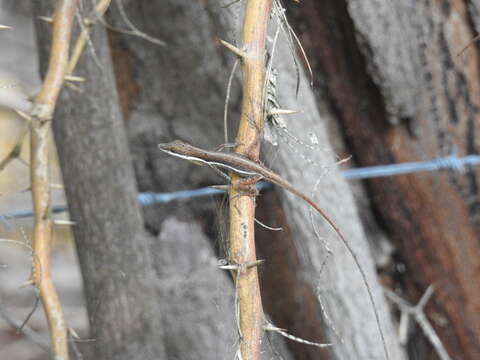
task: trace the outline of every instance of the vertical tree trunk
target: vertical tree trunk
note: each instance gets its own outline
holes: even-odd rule
[[[137,191],[127,141],[122,123],[105,31],[101,28],[96,28],[91,37],[98,63],[90,56],[85,56],[75,75],[86,77],[82,94],[71,88],[64,89],[53,126],[63,172],[71,219],[76,222],[74,231],[84,282],[93,342],[91,354],[92,358],[111,359],[132,359],[161,358],[165,357],[163,342],[158,340],[162,333],[153,284],[151,256],[136,198]],[[36,17],[50,15],[50,1],[40,1],[36,3],[35,15],[42,70],[48,53],[49,25]]]
[[[479,68],[478,45],[474,44],[462,55],[456,55],[475,35],[474,24],[478,24],[478,3],[451,1],[436,2],[424,1],[385,2],[381,1],[331,1],[319,3],[310,2],[301,7],[302,15],[306,22],[317,69],[324,79],[330,104],[342,124],[355,158],[361,166],[398,162],[427,160],[440,156],[478,154],[479,138],[476,134],[479,121]],[[400,261],[407,266],[401,277],[410,301],[415,302],[430,284],[435,285],[435,295],[427,309],[427,313],[451,357],[457,359],[477,359],[480,355],[480,285],[477,274],[480,264],[479,257],[474,255],[480,253],[479,222],[478,168],[466,168],[464,173],[425,173],[369,181],[368,185],[379,219],[397,246]],[[437,357],[423,342],[411,350],[412,357],[425,359]]]

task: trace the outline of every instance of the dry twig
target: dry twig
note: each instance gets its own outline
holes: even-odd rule
[[[241,49],[232,49],[233,45],[227,47],[240,57],[243,73],[243,92],[242,111],[237,140],[236,152],[244,155],[255,161],[259,160],[261,129],[263,128],[264,112],[265,48],[268,21],[273,0],[248,0],[246,6]],[[230,263],[239,264],[246,264],[255,262],[256,258],[254,232],[255,218],[255,184],[232,174],[232,184],[230,192]],[[235,280],[238,293],[239,311],[239,327],[242,335],[239,352],[240,359],[249,360],[256,360],[260,358],[261,339],[263,335],[265,323],[258,280],[257,266],[253,266],[238,272]],[[246,191],[251,195],[245,196]]]
[[[93,25],[100,19],[101,19],[108,8],[112,0],[99,0],[95,7],[92,15],[87,17],[83,19],[81,24],[82,30],[80,34],[77,39],[71,55],[66,76],[71,76],[88,41],[90,32]],[[68,80],[72,81],[71,79]]]
[[[1,302],[0,303],[0,317],[4,319],[9,325],[16,329],[22,328],[21,333],[28,339],[37,345],[45,351],[49,351],[49,345],[47,341],[39,334],[34,330],[27,326],[22,326],[22,321],[16,319],[9,315]]]
[[[49,173],[49,130],[55,107],[67,70],[69,55],[69,46],[73,22],[78,0],[62,0],[57,2],[53,23],[52,43],[48,70],[41,89],[34,102],[31,125],[31,185],[34,213],[33,246],[34,254],[32,278],[35,285],[38,289],[49,326],[52,351],[56,360],[65,360],[69,359],[67,337],[67,330],[61,305],[50,275],[50,250],[52,237],[53,223],[51,216],[50,178]]]
[[[432,285],[430,285],[422,296],[418,303],[413,306],[401,298],[391,290],[385,289],[385,293],[388,299],[398,306],[401,312],[401,317],[399,334],[401,343],[405,344],[407,340],[408,325],[410,316],[414,318],[430,342],[441,360],[451,360],[451,359],[437,334],[436,333],[433,327],[430,323],[424,311],[425,306],[432,296],[434,289]]]

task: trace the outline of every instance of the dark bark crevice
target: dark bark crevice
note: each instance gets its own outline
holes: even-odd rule
[[[417,136],[412,137],[405,125],[391,126],[383,91],[370,75],[372,70],[365,59],[366,49],[357,42],[371,42],[369,38],[362,39],[356,32],[359,19],[352,20],[352,14],[345,1],[329,1],[320,3],[306,2],[300,10],[306,24],[317,71],[321,73],[330,103],[343,127],[346,139],[358,164],[364,166],[407,161],[416,161],[450,154],[454,148],[461,154],[477,153],[478,141],[474,135],[478,117],[478,63],[476,46],[471,49],[471,61],[460,64],[452,39],[456,36],[467,42],[470,36],[468,32],[469,18],[465,17],[466,26],[453,28],[450,22],[453,16],[462,16],[466,14],[464,5],[457,2],[445,1],[440,4],[410,6],[412,11],[419,10],[412,18],[421,14],[424,27],[411,28],[420,37],[427,37],[426,42],[413,49],[412,59],[418,58],[421,65],[417,73],[419,93],[415,112],[412,120]],[[367,188],[383,224],[397,247],[399,256],[406,265],[405,281],[408,297],[414,302],[430,284],[436,284],[436,296],[427,310],[442,340],[453,358],[476,359],[480,353],[478,316],[480,288],[473,275],[480,265],[477,261],[466,254],[479,252],[477,170],[468,168],[466,177],[444,174],[422,174],[367,181]],[[387,88],[392,85],[390,78],[383,78],[381,85]],[[449,325],[444,327],[433,319],[444,318]],[[441,10],[441,20],[429,14]],[[436,358],[430,350],[425,358]]]

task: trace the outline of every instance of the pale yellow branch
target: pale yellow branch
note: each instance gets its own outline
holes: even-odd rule
[[[32,278],[40,296],[49,326],[52,351],[56,360],[69,360],[68,348],[67,330],[61,305],[50,275],[50,250],[52,238],[53,222],[51,216],[50,178],[49,173],[49,132],[50,124],[67,69],[69,54],[69,47],[74,17],[77,5],[77,0],[59,0],[57,4],[53,21],[52,43],[48,69],[46,76],[40,91],[35,100],[31,115],[31,188],[34,213],[33,246],[33,267]]]

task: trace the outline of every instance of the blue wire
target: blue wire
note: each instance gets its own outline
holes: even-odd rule
[[[476,165],[480,164],[480,155],[471,155],[460,158],[453,154],[449,156],[434,159],[430,161],[416,162],[411,162],[350,169],[341,171],[341,175],[345,178],[350,180],[402,175],[412,173],[432,171],[450,170],[458,172],[463,171],[466,165]],[[225,192],[221,190],[208,187],[199,189],[179,191],[168,193],[162,193],[146,192],[138,194],[138,202],[142,207],[162,203],[167,203],[174,200],[188,199],[196,197],[202,197],[216,195]],[[0,219],[33,217],[33,212],[28,210],[1,214]],[[271,187],[271,184],[267,182],[260,182],[256,184],[259,191]],[[51,212],[56,213],[64,212],[68,210],[66,206],[54,206]]]
[[[463,171],[465,165],[475,165],[480,164],[480,155],[471,155],[461,158],[459,158],[454,155],[435,159],[430,161],[418,162],[411,162],[396,164],[376,166],[361,168],[355,168],[343,171],[341,175],[347,179],[362,179],[380,177],[391,176],[428,171],[452,170],[458,172]]]
[[[167,203],[171,201],[176,200],[187,199],[195,197],[201,197],[220,194],[223,194],[225,191],[209,187],[205,187],[207,188],[202,188],[191,190],[178,191],[169,193],[159,193],[149,192],[139,193],[137,197],[138,201],[141,206],[147,206],[159,203]],[[263,190],[271,186],[271,184],[267,182],[257,182],[257,191]]]

